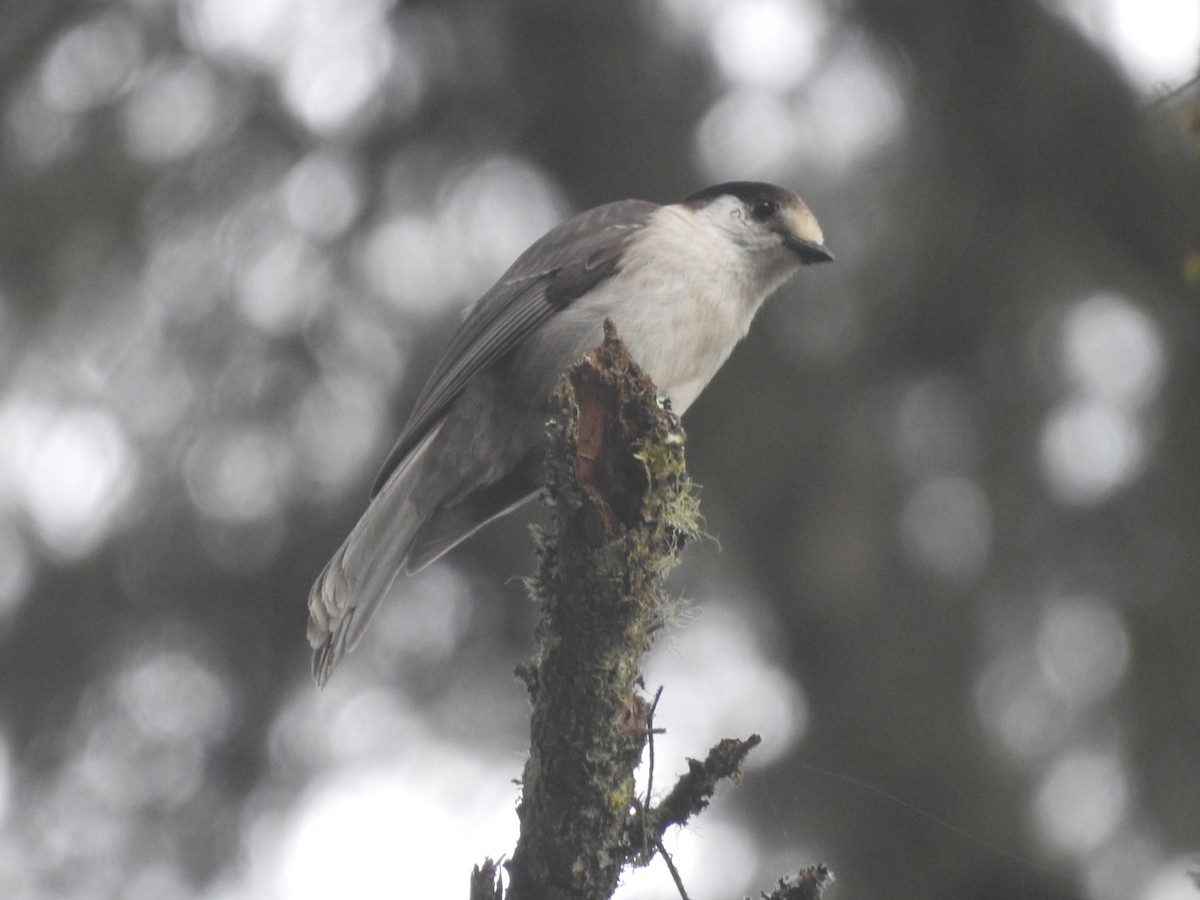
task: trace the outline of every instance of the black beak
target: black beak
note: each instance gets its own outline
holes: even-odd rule
[[[784,235],[784,245],[794,251],[804,265],[833,261],[835,256],[824,245],[800,239],[790,235]]]

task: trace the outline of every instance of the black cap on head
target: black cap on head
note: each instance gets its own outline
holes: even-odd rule
[[[772,203],[779,207],[795,203],[797,198],[794,193],[784,188],[769,183],[744,181],[733,181],[715,185],[692,194],[684,199],[683,203],[694,208],[701,208],[721,196],[735,196],[751,207],[758,203]]]

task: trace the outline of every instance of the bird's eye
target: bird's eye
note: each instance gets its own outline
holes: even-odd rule
[[[751,214],[754,219],[761,222],[769,219],[777,212],[777,205],[774,201],[768,200],[758,200],[753,203],[751,207]]]

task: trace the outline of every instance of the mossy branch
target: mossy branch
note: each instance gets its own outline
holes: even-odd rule
[[[551,528],[538,539],[539,567],[528,587],[542,609],[534,663],[517,668],[533,700],[530,755],[523,774],[519,842],[507,866],[510,884],[504,892],[491,859],[473,872],[470,900],[603,900],[612,896],[624,867],[647,864],[661,847],[662,832],[704,809],[721,779],[737,777],[740,764],[760,739],[723,740],[701,762],[689,759],[689,770],[659,804],[649,807],[635,795],[634,773],[652,731],[651,704],[642,693],[641,658],[664,623],[663,578],[677,563],[681,545],[698,532],[698,495],[684,465],[684,435],[677,418],[659,404],[655,386],[630,358],[610,322],[606,322],[604,345],[584,356],[568,373],[553,397],[546,491],[554,511]]]

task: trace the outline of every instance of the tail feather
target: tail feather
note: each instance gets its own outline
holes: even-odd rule
[[[309,599],[308,639],[313,648],[312,674],[319,686],[324,684],[343,655],[357,644],[400,571],[417,572],[498,516],[531,499],[541,483],[542,447],[527,450],[502,477],[487,484],[482,475],[467,468],[468,477],[448,477],[433,454],[441,451],[443,441],[435,444],[440,428],[428,434],[392,474],[314,584]],[[465,492],[460,488],[464,481],[473,488]]]
[[[307,637],[313,649],[312,674],[319,686],[324,684],[343,655],[355,646],[380,605],[397,574],[403,569],[413,540],[426,520],[411,498],[419,473],[419,460],[435,435],[436,430],[423,440],[377,495],[345,541],[327,564],[310,592]]]

